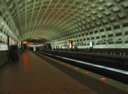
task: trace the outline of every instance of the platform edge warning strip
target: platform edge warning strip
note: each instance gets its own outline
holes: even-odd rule
[[[73,65],[68,64],[64,62],[58,60],[47,56],[45,55],[39,54],[41,53],[35,53],[37,54],[51,60],[62,65],[67,67],[75,71],[83,74],[84,75],[91,77],[104,83],[112,86],[119,89],[124,91],[127,92],[128,92],[128,85],[115,80],[109,78],[95,73],[89,71],[75,66]]]

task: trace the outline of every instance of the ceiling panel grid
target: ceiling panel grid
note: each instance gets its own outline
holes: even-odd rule
[[[10,12],[21,34],[23,39],[30,38],[39,37],[44,38],[48,40],[54,40],[54,39],[63,37],[67,38],[71,36],[73,37],[72,35],[73,33],[75,37],[75,34],[80,33],[82,34],[86,32],[91,32],[95,30],[101,30],[101,26],[103,28],[107,28],[107,24],[108,26],[110,23],[110,28],[114,28],[115,24],[119,24],[121,27],[124,22],[124,19],[126,19],[128,15],[128,1],[126,0],[6,0],[7,5],[10,10]]]

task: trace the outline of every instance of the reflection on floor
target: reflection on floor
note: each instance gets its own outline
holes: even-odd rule
[[[21,57],[19,62],[8,63],[0,68],[0,94],[99,94],[97,93],[86,86],[73,79],[69,76],[58,69],[51,65],[47,62],[39,57],[30,52],[24,52]]]

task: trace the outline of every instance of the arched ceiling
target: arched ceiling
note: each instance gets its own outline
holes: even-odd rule
[[[105,24],[110,24],[115,21],[120,23],[120,19],[127,17],[128,13],[128,1],[126,0],[5,0],[5,3],[17,27],[22,38],[22,39],[35,38],[39,37],[42,38],[49,40],[53,40],[59,38],[71,35],[78,32],[88,31],[88,29],[93,28],[104,25]]]

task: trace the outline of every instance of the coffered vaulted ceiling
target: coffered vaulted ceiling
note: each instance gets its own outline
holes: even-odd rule
[[[59,39],[59,38],[71,35],[78,32],[83,32],[87,31],[91,28],[97,28],[98,26],[102,26],[106,24],[110,24],[115,21],[119,23],[121,18],[127,17],[128,13],[128,1],[126,0],[3,0],[3,1],[6,6],[8,10],[9,16],[11,16],[15,24],[19,34],[22,39],[33,38],[43,38],[49,40]]]

